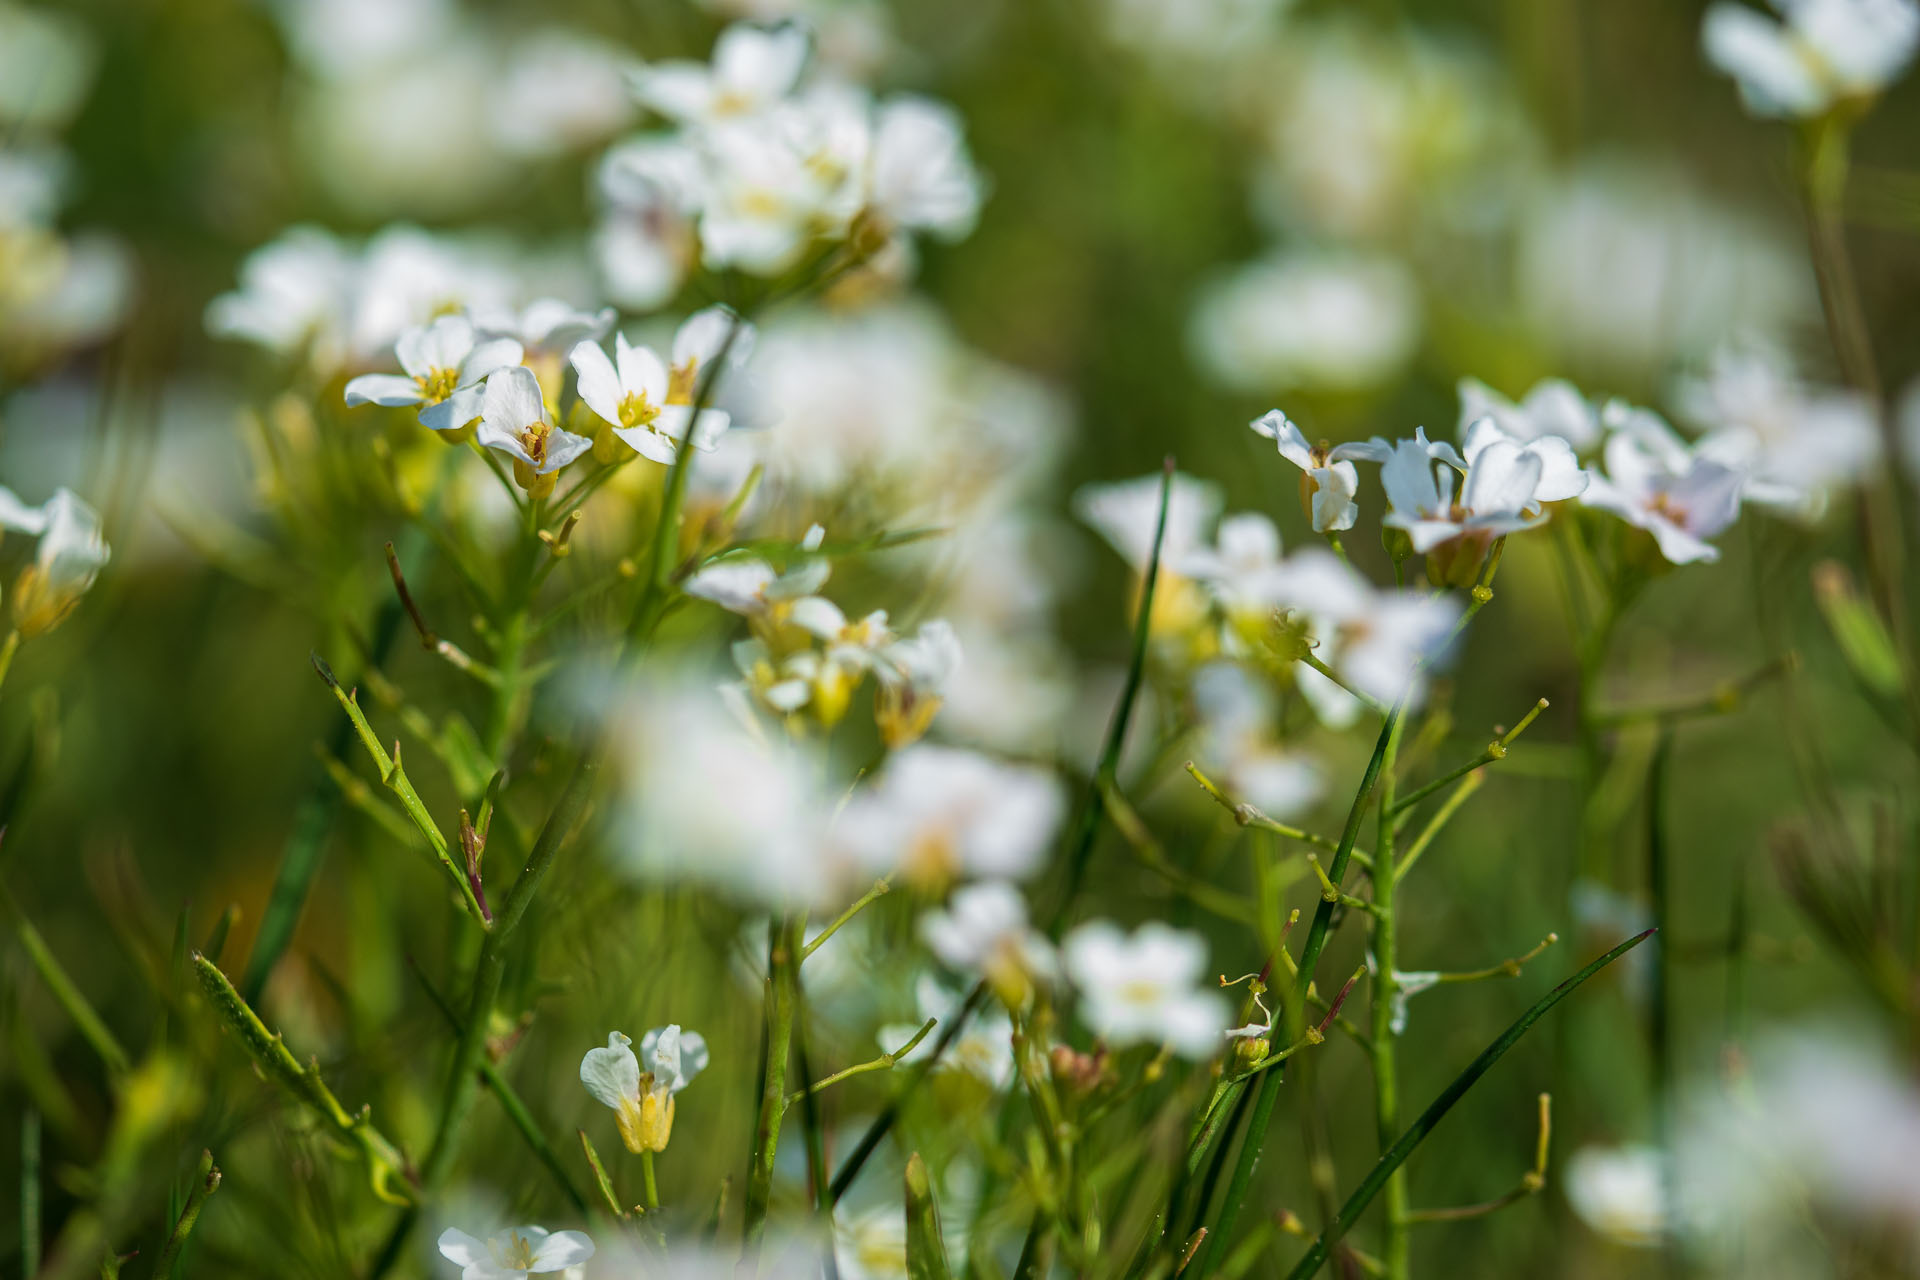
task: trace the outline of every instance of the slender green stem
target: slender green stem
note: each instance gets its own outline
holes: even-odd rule
[[[1372,944],[1374,971],[1371,987],[1371,1056],[1378,1146],[1383,1154],[1390,1149],[1400,1127],[1395,1030],[1393,1026],[1393,1007],[1398,989],[1395,846],[1396,842],[1395,763],[1404,720],[1395,720],[1389,733],[1380,775]],[[1396,1169],[1386,1181],[1381,1258],[1387,1280],[1406,1280],[1410,1266],[1409,1237],[1406,1220],[1409,1204],[1404,1170]]]
[[[1396,880],[1405,878],[1412,868],[1425,853],[1439,833],[1448,823],[1459,809],[1484,784],[1485,774],[1475,772],[1467,775],[1446,799],[1407,849],[1406,855],[1396,868]]]
[[[872,887],[801,948],[800,957],[802,962],[811,957],[816,950],[867,906],[890,891],[890,878],[883,878],[876,881]]]
[[[1189,759],[1184,766],[1185,770],[1214,801],[1231,813],[1239,825],[1269,831],[1328,852],[1338,852],[1338,841],[1275,820],[1252,804],[1235,801]],[[1350,857],[1370,871],[1373,864],[1372,855],[1356,846],[1349,850]]]
[[[17,628],[12,628],[0,644],[0,684],[3,684],[10,670],[12,662],[21,642],[21,634]]]
[[[523,1101],[488,1056],[482,1055],[479,1068],[482,1078],[498,1100],[503,1110],[529,1147],[553,1177],[569,1201],[583,1214],[587,1211],[587,1201],[573,1183],[554,1149]],[[462,1025],[456,1012],[418,966],[409,959],[409,966],[433,1005],[456,1035],[461,1033]]]
[[[1309,1280],[1325,1262],[1331,1249],[1361,1216],[1384,1185],[1466,1092],[1545,1014],[1595,974],[1653,934],[1652,929],[1624,941],[1595,960],[1536,1002],[1457,1076],[1381,1157],[1297,1265],[1288,1273],[1287,1280]]]
[[[781,1121],[785,1107],[785,1083],[794,1025],[795,984],[799,960],[800,916],[790,915],[769,924],[768,975],[766,985],[766,1050],[762,1070],[762,1088],[744,1203],[744,1231],[746,1246],[750,1251],[757,1245],[768,1211]]]
[[[787,1096],[783,1104],[783,1110],[808,1094],[818,1094],[833,1085],[861,1075],[890,1069],[914,1050],[935,1027],[938,1019],[928,1018],[900,1048],[867,1061],[848,1067],[810,1084],[804,1088]]]
[[[657,1210],[659,1206],[659,1198],[656,1181],[654,1155],[651,1150],[643,1150],[640,1157],[642,1170],[644,1203],[648,1211]]]
[[[1215,1226],[1191,1268],[1194,1280],[1205,1280],[1218,1242],[1230,1240],[1242,1203],[1246,1197],[1283,1080],[1283,1071],[1269,1071],[1261,1082],[1245,1140]],[[1337,886],[1342,880],[1403,708],[1396,706],[1386,718],[1356,794],[1329,872],[1329,879]],[[1288,1005],[1302,1018],[1314,971],[1326,941],[1336,904],[1323,898],[1317,905],[1299,960],[1295,999]]]

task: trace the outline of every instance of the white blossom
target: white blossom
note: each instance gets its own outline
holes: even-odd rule
[[[835,843],[862,868],[879,875],[898,868],[915,881],[939,885],[959,877],[1024,880],[1039,872],[1067,808],[1061,784],[1052,773],[1032,767],[1006,764],[968,749],[920,743],[896,752],[876,781],[857,792],[843,811],[835,828]]]
[[[1014,1079],[1015,1065],[1012,1049],[1012,1024],[1005,1010],[996,1007],[977,1010],[952,1040],[939,1065],[971,1073],[996,1092],[1007,1087]],[[951,1019],[960,1015],[965,999],[930,975],[922,974],[915,983],[916,1006],[921,1020],[920,1024],[889,1024],[882,1027],[876,1036],[881,1049],[894,1053],[914,1035],[928,1018],[936,1020],[936,1030],[899,1060],[912,1063],[930,1059],[934,1040]]]
[[[1508,436],[1523,443],[1550,436],[1562,438],[1577,452],[1583,452],[1599,442],[1602,433],[1597,410],[1575,386],[1564,379],[1550,378],[1537,382],[1517,404],[1478,379],[1461,378],[1457,390],[1461,406],[1459,429],[1463,440],[1474,423],[1489,418]]]
[[[588,451],[593,443],[552,423],[536,376],[531,369],[516,365],[493,374],[485,381],[481,407],[481,419],[476,438],[481,444],[506,454],[514,460],[523,487],[533,488],[526,476],[550,476]]]
[[[919,96],[903,96],[890,99],[879,108],[873,131],[868,206],[885,225],[912,230],[925,230],[945,239],[959,239],[972,231],[981,201],[981,180],[968,154],[959,117],[949,106]]]
[[[29,507],[6,487],[0,485],[0,528],[37,536],[34,561],[22,570],[13,588],[11,604],[16,627],[28,638],[51,630],[71,613],[111,557],[98,514],[74,493],[62,486],[40,507]]]
[[[1675,564],[1716,561],[1720,552],[1708,541],[1737,520],[1746,479],[1743,473],[1692,450],[1657,414],[1616,401],[1608,404],[1603,413],[1613,430],[1604,447],[1605,475],[1596,475],[1581,500],[1585,505],[1609,512],[1652,535],[1663,557]]]
[[[446,1259],[462,1267],[462,1280],[523,1280],[527,1275],[560,1272],[583,1264],[594,1256],[595,1248],[589,1236],[577,1231],[550,1232],[538,1226],[520,1226],[483,1240],[452,1228],[440,1235],[437,1248]]]
[[[1030,924],[1025,900],[1018,889],[1004,881],[992,880],[961,886],[950,895],[946,908],[923,914],[919,926],[920,936],[938,960],[952,970],[981,977],[991,983],[1009,1006],[1017,1007],[1024,1004],[1034,982],[1051,977],[1058,965],[1052,947]]]
[[[694,448],[709,452],[730,423],[726,411],[703,407],[696,418],[687,386],[677,386],[668,365],[648,347],[630,345],[624,334],[615,334],[616,356],[611,360],[597,342],[585,341],[572,348],[569,359],[577,374],[580,398],[612,428],[613,433],[646,459],[671,465],[682,442],[690,442]]]
[[[684,123],[706,125],[752,117],[768,110],[795,89],[808,56],[809,42],[805,29],[794,23],[765,27],[740,22],[725,29],[715,43],[709,63],[680,60],[649,64],[632,73],[632,87],[641,102],[659,113]]]
[[[1701,36],[1708,61],[1738,82],[1743,102],[1757,116],[1801,118],[1819,115],[1841,100],[1876,95],[1905,71],[1920,44],[1920,8],[1911,0],[1773,0],[1780,22],[1737,0],[1718,0],[1706,12]]]
[[[1281,604],[1303,616],[1318,657],[1356,690],[1387,705],[1403,697],[1414,707],[1424,699],[1426,667],[1437,658],[1462,609],[1453,595],[1376,588],[1347,563],[1325,548],[1309,547],[1288,557],[1280,590]],[[1303,664],[1294,665],[1295,679],[1322,719],[1335,727],[1351,722],[1361,709],[1352,697]]]
[[[1197,305],[1189,327],[1189,342],[1203,369],[1230,388],[1257,393],[1291,388],[1355,390],[1382,384],[1397,376],[1417,350],[1421,328],[1420,299],[1415,283],[1403,264],[1385,256],[1279,254],[1249,265],[1207,287]]]
[[[1202,936],[1150,921],[1128,936],[1108,921],[1093,921],[1076,927],[1062,943],[1066,972],[1081,996],[1080,1015],[1089,1027],[1116,1047],[1139,1043],[1166,1045],[1190,1059],[1204,1059],[1216,1053],[1229,1020],[1229,1006],[1219,991],[1203,984],[1207,955]]]
[[[1318,797],[1323,787],[1319,769],[1307,757],[1284,751],[1273,737],[1275,710],[1273,694],[1264,682],[1238,663],[1218,661],[1205,664],[1193,677],[1193,696],[1201,733],[1194,749],[1196,758],[1219,777],[1230,794],[1273,815],[1284,818],[1301,813]]]
[[[1124,481],[1084,486],[1073,495],[1074,514],[1108,541],[1136,573],[1144,574],[1151,559],[1161,503],[1162,476],[1155,474]],[[1168,497],[1165,528],[1161,550],[1161,564],[1170,567],[1180,564],[1205,547],[1205,532],[1220,511],[1221,497],[1217,487],[1184,474],[1175,474]]]
[[[1424,555],[1455,539],[1483,550],[1490,540],[1538,524],[1542,518],[1538,493],[1544,472],[1543,459],[1528,447],[1503,438],[1485,440],[1471,465],[1459,469],[1453,461],[1434,459],[1431,446],[1423,447],[1419,440],[1400,440],[1382,466],[1381,478],[1391,509],[1382,523],[1407,531],[1415,553]]]
[[[398,338],[394,349],[405,375],[365,374],[350,380],[345,387],[345,401],[350,407],[370,403],[387,406],[420,406],[419,421],[436,430],[458,430],[482,414],[482,382],[493,373],[519,364],[523,357],[522,344],[508,337],[480,341],[472,323],[464,316],[442,316],[427,326],[409,329]]]
[[[1238,513],[1221,519],[1214,546],[1191,550],[1168,563],[1173,572],[1204,585],[1230,616],[1261,618],[1279,601],[1279,584],[1283,573],[1279,533],[1271,520],[1258,513]]]
[[[1669,1217],[1663,1158],[1655,1148],[1632,1144],[1615,1147],[1587,1146],[1578,1149],[1568,1158],[1564,1179],[1567,1198],[1581,1220],[1596,1233],[1619,1243],[1641,1247],[1657,1246],[1665,1234]]]
[[[670,1140],[676,1096],[709,1062],[709,1053],[703,1037],[673,1024],[648,1031],[642,1039],[640,1054],[636,1056],[626,1035],[617,1031],[610,1033],[606,1047],[589,1050],[580,1065],[580,1079],[592,1096],[615,1111],[617,1124],[626,1147],[634,1153],[663,1151]]]
[[[674,136],[648,135],[619,143],[604,154],[597,169],[595,185],[605,210],[592,238],[593,254],[609,297],[632,310],[650,310],[667,302],[678,292],[698,252],[695,221],[706,188],[700,156],[688,141]]]
[[[1336,532],[1351,529],[1359,511],[1355,500],[1359,480],[1352,458],[1357,456],[1350,446],[1311,445],[1300,428],[1276,408],[1250,424],[1255,433],[1275,441],[1279,456],[1302,471],[1302,499],[1315,532]]]

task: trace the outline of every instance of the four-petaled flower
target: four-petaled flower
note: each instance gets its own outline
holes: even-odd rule
[[[535,373],[521,365],[500,371],[486,380],[481,419],[476,439],[482,444],[511,456],[516,482],[534,498],[544,498],[553,492],[556,472],[592,448],[592,440],[565,430],[552,423]]]
[[[644,457],[662,464],[672,464],[680,444],[688,439],[696,450],[709,451],[729,424],[726,412],[705,407],[695,419],[691,401],[691,377],[676,379],[666,363],[648,347],[630,345],[623,334],[615,334],[615,357],[611,359],[596,342],[583,342],[574,347],[569,358],[578,376],[579,397],[611,428],[612,433]]]
[[[1189,1059],[1203,1059],[1218,1051],[1229,1017],[1228,1004],[1218,991],[1199,985],[1206,965],[1206,945],[1200,935],[1151,922],[1143,925],[1130,936],[1108,921],[1093,921],[1077,927],[1063,942],[1064,967],[1081,996],[1081,1020],[1115,1047],[1138,1043],[1163,1044]]]
[[[520,1226],[483,1240],[456,1229],[447,1229],[438,1239],[438,1249],[444,1257],[462,1267],[462,1280],[522,1280],[531,1274],[554,1273],[580,1266],[592,1258],[596,1249],[590,1237],[578,1231],[551,1232],[537,1226]]]
[[[652,64],[633,72],[633,88],[641,102],[661,114],[682,122],[708,125],[751,117],[767,110],[786,97],[798,82],[810,48],[806,31],[798,25],[786,24],[768,28],[739,22],[723,31],[714,45],[710,64],[681,59]]]
[[[436,318],[431,324],[406,330],[395,342],[395,352],[406,375],[366,374],[352,379],[345,387],[345,401],[350,407],[371,403],[386,406],[420,406],[419,421],[435,430],[459,430],[482,414],[482,382],[495,372],[519,365],[524,355],[520,342],[502,337],[480,340],[472,323],[463,316],[451,315]]]
[[[1727,529],[1738,517],[1746,476],[1689,448],[1659,415],[1615,401],[1602,412],[1612,430],[1603,451],[1605,475],[1596,477],[1582,498],[1582,504],[1609,512],[1652,535],[1662,557],[1675,564],[1716,561],[1720,551],[1706,540]]]
[[[1359,479],[1352,458],[1367,456],[1364,446],[1344,445],[1330,447],[1324,442],[1311,444],[1300,428],[1276,408],[1249,424],[1258,435],[1274,440],[1280,457],[1302,470],[1300,492],[1302,504],[1315,532],[1339,532],[1353,527],[1359,509],[1354,501]]]
[[[676,1096],[708,1063],[709,1053],[703,1037],[674,1024],[648,1031],[642,1039],[640,1057],[635,1057],[629,1037],[618,1031],[610,1033],[606,1047],[590,1050],[581,1061],[580,1078],[592,1096],[614,1110],[623,1143],[633,1153],[664,1151],[670,1139]]]
[[[1817,117],[1843,99],[1871,97],[1888,86],[1912,60],[1920,40],[1920,7],[1911,0],[1772,0],[1785,22],[1774,20],[1735,0],[1720,0],[1706,11],[1702,35],[1707,59],[1738,82],[1743,102],[1755,115],[1794,118]]]

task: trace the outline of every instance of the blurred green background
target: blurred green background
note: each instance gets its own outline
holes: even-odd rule
[[[951,100],[992,188],[977,231],[958,245],[925,247],[918,282],[966,343],[1063,391],[1075,421],[1053,509],[1080,483],[1144,474],[1168,455],[1307,543],[1293,476],[1243,424],[1277,403],[1317,437],[1452,433],[1462,375],[1516,394],[1551,373],[1656,406],[1723,339],[1759,329],[1823,382],[1836,377],[1805,255],[1792,128],[1752,120],[1698,50],[1702,4],[1669,0],[1295,1],[1231,56],[1116,29],[1116,10],[1146,11],[1183,30],[1185,6],[1081,0],[923,0],[873,8],[891,43],[872,78]],[[378,519],[328,563],[264,561],[262,582],[213,568],[172,529],[206,502],[248,527],[248,464],[234,418],[281,385],[260,353],[209,337],[200,317],[249,252],[295,222],[366,235],[396,220],[447,230],[480,226],[562,250],[591,222],[593,144],[508,162],[457,192],[360,181],[350,145],[327,154],[327,87],[290,51],[288,7],[234,0],[62,0],[97,52],[88,97],[63,134],[73,174],[61,225],[112,233],[134,262],[135,301],[112,338],[17,375],[0,407],[0,477],[31,497],[71,483],[107,514],[115,561],[74,619],[22,652],[0,705],[0,766],[14,779],[0,880],[127,1043],[186,1013],[160,996],[177,913],[197,942],[229,902],[241,909],[227,955],[244,957],[336,710],[306,656],[349,648],[388,593]],[[1803,815],[1809,758],[1864,815],[1912,831],[1913,761],[1855,692],[1814,607],[1809,573],[1819,560],[1861,561],[1852,498],[1809,527],[1754,512],[1723,540],[1724,561],[1667,574],[1625,619],[1602,688],[1614,706],[1699,695],[1795,649],[1799,674],[1677,734],[1672,823],[1678,1035],[1689,1070],[1710,1075],[1745,1026],[1807,1015],[1878,1017],[1866,991],[1782,891],[1772,855],[1781,822]],[[1562,936],[1518,981],[1445,988],[1416,1000],[1403,1069],[1406,1106],[1417,1108],[1537,994],[1627,929],[1572,918],[1575,872],[1641,897],[1644,825],[1639,783],[1651,735],[1622,734],[1620,811],[1594,866],[1578,867],[1577,673],[1548,540],[1511,549],[1498,588],[1437,699],[1457,726],[1434,759],[1464,758],[1541,695],[1554,704],[1438,846],[1404,913],[1402,952],[1411,968],[1475,968]],[[681,1141],[662,1162],[667,1198],[702,1206],[747,1148],[758,992],[737,978],[739,919],[711,902],[625,888],[585,863],[563,869],[535,923],[543,959],[531,982],[568,1032],[529,1038],[514,1078],[558,1132],[599,1121],[570,1076],[601,1022],[637,1029],[674,1017],[707,1032],[716,1066],[681,1102]],[[290,1040],[321,1054],[338,1092],[416,1146],[427,1131],[446,1033],[404,964],[412,955],[445,987],[464,966],[455,923],[414,863],[362,818],[345,818],[265,1007]],[[1498,1067],[1411,1164],[1416,1204],[1468,1203],[1507,1191],[1531,1159],[1534,1094],[1555,1091],[1558,1148],[1649,1136],[1649,1065],[1630,972],[1599,981]],[[329,1173],[310,1136],[259,1121],[275,1102],[227,1045],[175,1028],[194,1052],[225,1063],[210,1102],[164,1144],[183,1170],[210,1143],[228,1170],[193,1274],[342,1276],[369,1245],[365,1189]],[[1400,264],[1415,287],[1414,337],[1365,385],[1211,374],[1195,336],[1195,309],[1224,273],[1273,251],[1374,254]],[[1919,87],[1908,82],[1882,100],[1857,134],[1849,230],[1883,376],[1897,390],[1920,370]],[[48,1113],[48,1169],[85,1164],[101,1139],[105,1093],[90,1053],[13,947],[6,955],[10,1064],[0,1075],[4,1151],[28,1097]],[[1487,1219],[1422,1229],[1415,1251],[1420,1275],[1639,1276],[1652,1257],[1588,1232],[1556,1188]],[[1294,1108],[1317,1100],[1345,1189],[1372,1159],[1371,1098],[1363,1054],[1337,1037],[1286,1092],[1259,1204],[1313,1216]],[[724,14],[665,0],[469,3],[455,20],[511,49],[532,30],[562,25],[649,57],[703,55]],[[1089,666],[1125,660],[1125,571],[1088,535],[1067,533],[1055,624]],[[523,1216],[562,1225],[533,1160],[484,1106],[474,1142],[493,1195]],[[1210,927],[1109,840],[1100,850],[1099,913]],[[1141,798],[1165,847],[1199,859],[1223,826],[1176,775]],[[871,1005],[898,1022],[911,1002],[888,978],[825,1021],[815,1053],[838,1064],[869,1056]],[[387,674],[423,704],[469,694],[404,641]],[[1364,198],[1313,182],[1385,133],[1388,175]],[[1743,997],[1723,951],[1737,893],[1751,904]],[[1329,747],[1332,827],[1365,744]],[[939,1098],[907,1126],[923,1143],[974,1102]],[[910,937],[911,903],[877,907],[870,945]],[[851,1087],[827,1112],[850,1132],[883,1094]],[[1348,544],[1380,581],[1376,499]],[[1253,968],[1246,942],[1218,935],[1216,966]],[[1350,929],[1324,967],[1341,974],[1361,960]],[[0,1275],[14,1274],[11,1215],[0,1222]],[[72,1202],[56,1172],[47,1191],[50,1223]],[[44,1046],[58,1091],[37,1078],[33,1044]]]

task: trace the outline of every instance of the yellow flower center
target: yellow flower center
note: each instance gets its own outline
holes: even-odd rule
[[[511,1232],[504,1243],[497,1239],[489,1239],[488,1244],[489,1253],[495,1265],[505,1269],[526,1271],[531,1269],[535,1261],[532,1242],[526,1237],[517,1232]]]
[[[459,373],[458,369],[442,368],[433,368],[423,375],[415,377],[414,380],[427,402],[436,404],[445,401],[457,387]]]
[[[547,454],[547,446],[552,430],[551,425],[543,420],[527,425],[521,432],[520,440],[524,449],[536,468],[544,466]]]
[[[618,411],[622,428],[635,428],[649,425],[660,416],[661,408],[652,404],[644,391],[635,391],[627,394],[619,403]]]

